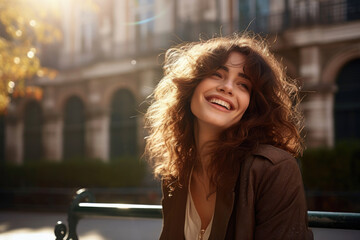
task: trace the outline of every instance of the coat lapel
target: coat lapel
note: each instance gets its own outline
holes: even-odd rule
[[[217,190],[215,209],[213,222],[210,236],[209,238],[210,240],[225,239],[229,221],[233,210],[235,197],[235,187],[238,174],[235,174],[232,180],[226,188],[219,187]],[[234,172],[239,174],[239,168]]]
[[[184,238],[185,211],[186,207],[188,187],[187,183],[181,187],[176,187],[173,192],[169,193],[165,188],[164,193],[162,205],[163,205],[163,221],[164,225],[160,240],[161,239],[172,239],[176,240],[179,239],[183,240]]]

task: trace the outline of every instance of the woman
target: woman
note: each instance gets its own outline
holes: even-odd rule
[[[159,239],[313,239],[312,233],[307,226],[307,211],[300,170],[294,157],[302,153],[301,116],[297,108],[298,87],[286,75],[283,68],[270,53],[265,43],[252,37],[235,34],[229,37],[222,37],[194,43],[188,43],[168,50],[165,55],[164,76],[154,91],[153,100],[145,116],[149,134],[146,147],[147,154],[154,162],[155,174],[162,179],[163,201],[163,229]]]

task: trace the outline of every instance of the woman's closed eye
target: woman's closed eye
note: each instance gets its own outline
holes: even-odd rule
[[[223,78],[223,76],[220,72],[217,72],[213,73],[213,75],[214,76],[218,78]]]
[[[250,89],[250,87],[248,83],[241,81],[239,82],[237,82],[237,86],[240,86],[238,87],[243,88],[247,90],[248,92]]]

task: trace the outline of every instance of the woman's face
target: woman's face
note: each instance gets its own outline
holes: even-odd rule
[[[244,55],[238,52],[231,52],[225,64],[218,69],[215,74],[202,80],[195,89],[191,101],[191,110],[195,117],[198,124],[210,129],[215,129],[222,131],[239,122],[249,105],[251,90],[251,83],[248,76],[245,75],[243,70],[245,59]]]

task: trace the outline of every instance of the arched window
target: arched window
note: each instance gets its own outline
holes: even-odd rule
[[[119,89],[114,95],[112,99],[111,105],[110,128],[110,158],[113,159],[123,156],[133,156],[137,154],[137,130],[135,105],[135,100],[131,92],[124,89]]]
[[[360,59],[355,59],[346,64],[342,69],[339,74],[336,81],[338,88],[338,90],[335,96],[335,107],[334,111],[335,115],[335,137],[336,141],[339,141],[349,139],[360,139]]]
[[[85,155],[85,114],[84,105],[81,99],[78,97],[73,96],[68,99],[65,106],[64,113],[63,143],[63,159],[74,159],[83,158]]]
[[[42,111],[41,107],[39,103],[35,101],[30,101],[32,102],[27,103],[25,107],[24,116],[24,156],[24,161],[35,161],[39,160],[43,157],[42,134]]]

